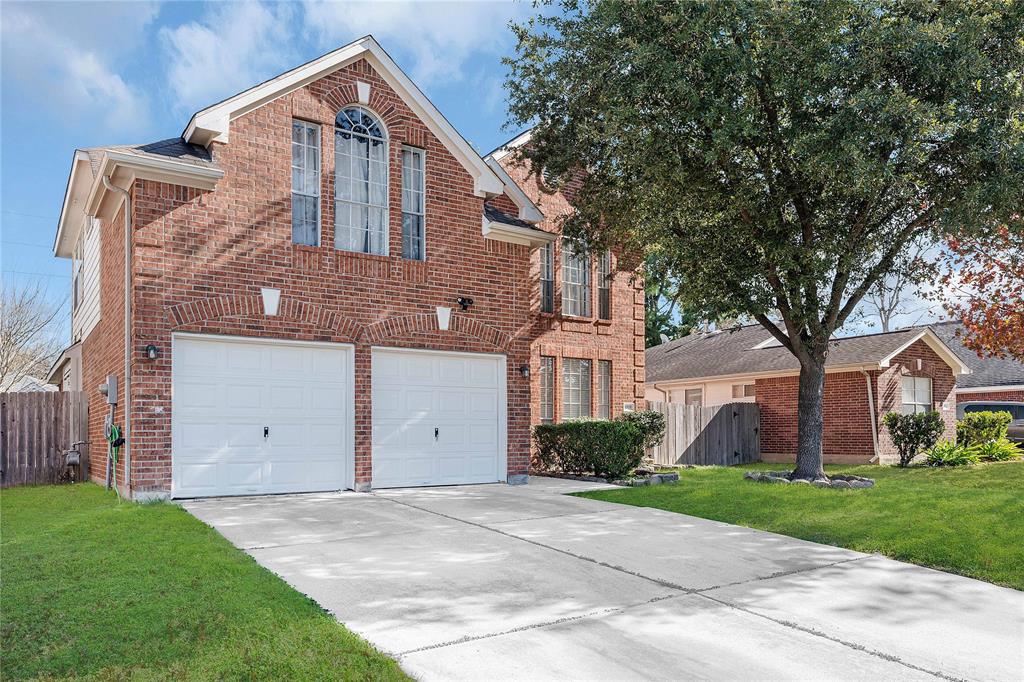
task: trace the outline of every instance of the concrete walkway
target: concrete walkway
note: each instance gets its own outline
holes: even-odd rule
[[[183,506],[379,648],[396,657],[407,672],[422,680],[675,679],[939,679],[1024,680],[1024,593],[879,557],[659,510],[618,505],[562,495],[595,485],[534,477],[528,486],[489,485],[383,491],[372,494],[342,493],[197,500]]]

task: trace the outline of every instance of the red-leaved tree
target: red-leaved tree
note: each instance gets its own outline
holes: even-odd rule
[[[1010,356],[1024,362],[1024,217],[1019,216],[986,236],[969,239],[950,239],[948,268],[941,278],[942,287],[949,295],[944,305],[951,316],[962,321],[964,326],[963,339],[965,345],[981,355],[1004,357]]]

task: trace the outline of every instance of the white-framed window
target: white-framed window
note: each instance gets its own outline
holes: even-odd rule
[[[562,394],[562,419],[565,420],[591,416],[591,361],[586,359],[564,358],[562,362],[563,371]]]
[[[291,169],[292,175],[292,234],[294,243],[315,246],[320,244],[320,167],[321,163],[320,144],[320,126],[312,123],[296,119],[292,121]]]
[[[554,420],[554,357],[548,356],[541,356],[540,361],[540,419],[541,423],[552,423]]]
[[[549,242],[540,248],[540,273],[539,277],[540,285],[540,308],[541,312],[554,312],[554,244]]]
[[[409,147],[402,147],[402,230],[403,258],[417,260],[425,260],[425,150]]]
[[[932,380],[927,377],[921,377],[903,376],[902,381],[902,414],[911,414],[932,411]]]
[[[72,312],[77,311],[82,302],[82,284],[83,262],[84,236],[80,236],[73,251],[72,266]]]
[[[606,250],[598,259],[597,264],[598,315],[598,319],[607,320],[611,320],[611,293],[612,277],[611,252]]]
[[[702,406],[703,402],[703,392],[701,388],[696,388],[692,389],[684,389],[684,405]]]
[[[755,397],[756,393],[756,384],[732,384],[732,398],[737,399]]]
[[[612,376],[612,362],[608,360],[599,360],[597,370],[597,417],[603,419],[611,419],[611,398]]]
[[[362,107],[353,106],[345,108],[337,114],[335,128],[335,249],[383,255],[388,253],[388,143],[385,131],[374,115]]]
[[[588,317],[590,313],[591,283],[591,264],[589,254],[581,250],[569,240],[563,240],[562,287],[562,311],[564,315]]]

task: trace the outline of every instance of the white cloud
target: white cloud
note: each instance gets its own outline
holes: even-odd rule
[[[304,0],[306,26],[315,34],[322,50],[334,49],[362,35],[371,34],[395,57],[408,57],[398,61],[411,64],[410,77],[423,87],[451,80],[464,80],[467,66],[481,55],[491,56],[506,53],[512,39],[506,25],[511,18],[519,19],[529,11],[529,3],[495,2],[414,2],[410,1],[376,2],[331,2],[327,0]]]
[[[70,111],[78,121],[99,121],[105,128],[134,132],[146,127],[148,106],[144,95],[125,80],[118,70],[119,58],[136,46],[146,27],[155,18],[158,8],[153,2],[132,3],[3,3],[2,31],[4,80],[22,85],[18,95],[34,99],[33,104],[48,113],[68,121]]]
[[[160,38],[168,59],[167,78],[175,106],[187,112],[195,111],[236,93],[296,65],[298,58],[291,47],[294,39],[292,24],[294,17],[293,7],[285,3],[270,5],[250,1],[213,4],[201,19],[170,28],[161,29]]]

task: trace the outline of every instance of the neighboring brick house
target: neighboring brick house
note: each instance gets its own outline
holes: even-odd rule
[[[531,427],[543,387],[551,393],[540,357],[552,341],[583,359],[612,359],[612,388],[604,391],[596,367],[583,387],[581,370],[569,375],[564,394],[575,410],[619,412],[642,395],[642,357],[606,354],[605,348],[642,348],[643,330],[635,326],[637,290],[624,272],[612,284],[613,321],[572,320],[610,333],[576,332],[571,343],[548,332],[559,316],[540,322],[536,252],[557,239],[544,215],[496,161],[481,159],[371,37],[367,37],[194,114],[181,137],[145,145],[76,150],[54,249],[73,263],[73,342],[80,343],[81,383],[90,397],[90,442],[101,443],[108,409],[128,437],[114,480],[135,499],[506,481],[527,482]],[[117,378],[117,402],[111,409],[98,389],[110,374]],[[572,283],[572,294],[598,305],[599,287]],[[105,448],[93,447],[92,472],[102,481],[106,465]]]
[[[958,322],[945,322],[932,325],[934,332],[971,368],[971,373],[957,377],[956,392],[957,403],[995,401],[1024,403],[1024,363],[1009,357],[981,357],[974,351],[965,347],[961,338],[962,324]]]
[[[890,411],[939,410],[947,426],[944,438],[955,436],[955,378],[971,371],[928,326],[887,333],[841,338],[832,342],[825,368],[823,456],[826,463],[889,462],[898,455],[881,420]],[[714,405],[732,402],[756,402],[760,408],[760,448],[764,461],[794,461],[797,443],[798,361],[758,324],[725,331],[694,334],[647,350],[647,399],[702,405]]]

